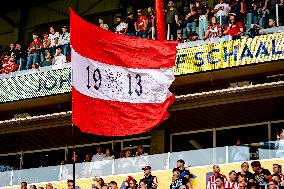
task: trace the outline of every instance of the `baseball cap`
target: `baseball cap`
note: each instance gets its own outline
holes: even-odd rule
[[[145,166],[145,167],[141,169],[143,170],[151,170],[151,167],[149,166]]]

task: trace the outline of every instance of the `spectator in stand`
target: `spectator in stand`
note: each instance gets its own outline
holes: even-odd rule
[[[38,39],[38,36],[35,32],[33,35],[33,40],[30,45],[29,47],[28,54],[28,59],[26,67],[27,71],[29,69],[35,65],[39,63],[39,61],[38,57],[41,50],[43,46],[41,41],[42,40]]]
[[[271,180],[273,180],[277,182],[278,184],[278,186],[284,186],[284,184],[282,181],[281,183],[281,178],[279,174],[273,174]]]
[[[168,7],[166,11],[166,22],[168,30],[168,34],[167,35],[169,36],[169,40],[174,40],[174,42],[177,38],[177,31],[178,17],[178,13],[175,7],[174,6],[174,2],[171,0],[168,3]]]
[[[46,189],[53,189],[53,185],[51,183],[47,183],[49,184],[46,184]]]
[[[102,161],[105,156],[102,152],[103,151],[101,146],[97,146],[96,151],[97,149],[97,154],[93,156],[92,161],[92,162],[97,161]]]
[[[19,66],[20,70],[25,70],[26,66],[26,59],[27,55],[25,49],[23,48],[21,43],[20,42],[16,42],[15,52],[17,63]]]
[[[15,55],[12,55],[9,60],[7,64],[3,65],[4,72],[2,73],[10,74],[8,73],[14,72],[18,70],[19,66],[16,62],[16,58]]]
[[[33,189],[37,189],[36,185],[30,185],[30,187],[28,188]]]
[[[260,188],[259,184],[255,183],[249,183],[247,184],[249,189],[260,189]]]
[[[115,181],[111,181],[108,185],[108,189],[118,189],[117,184]]]
[[[147,184],[146,180],[142,179],[141,181],[140,179],[139,186],[138,188],[141,189],[149,189],[147,188]]]
[[[9,47],[8,54],[9,56],[13,56],[11,55],[15,54],[15,44],[13,43],[11,43]]]
[[[38,189],[44,189],[44,187],[38,187]]]
[[[240,36],[244,31],[243,25],[239,22],[236,21],[236,15],[232,13],[229,16],[229,21],[224,30],[224,35],[230,35],[234,37],[232,38],[236,38],[240,37]]]
[[[188,38],[188,35],[193,34],[191,33],[196,32],[197,23],[199,18],[199,14],[198,9],[192,1],[189,6],[189,8],[188,12],[185,17],[185,28],[183,30],[183,38],[186,39]]]
[[[199,35],[195,32],[191,33],[189,37],[189,41],[197,41],[199,39]]]
[[[278,183],[274,180],[270,180],[272,181],[269,181],[268,185],[269,187],[267,188],[272,189],[281,189],[278,187]]]
[[[268,23],[268,28],[273,28],[277,27],[276,22],[273,18],[269,18]]]
[[[48,52],[50,52],[50,48],[49,50],[50,45],[50,41],[49,36],[47,32],[46,32],[42,34],[43,40],[42,39],[43,49],[42,47],[40,58],[41,56],[41,61],[44,61],[45,59],[45,54]]]
[[[4,53],[1,57],[1,65],[0,74],[4,73],[4,68],[6,65],[6,63],[7,65],[10,58],[10,55],[9,57],[8,52],[4,52]]]
[[[240,184],[239,182],[239,189],[248,189],[247,185],[249,185],[245,182],[241,182]]]
[[[201,4],[201,2],[197,1],[196,4],[197,9],[198,7],[199,15],[199,32],[198,32],[200,39],[204,39],[203,38],[207,30],[208,26],[208,21],[209,7],[206,5]]]
[[[74,184],[73,180],[67,180],[67,185],[68,189],[73,189],[74,188]]]
[[[229,180],[224,183],[225,188],[228,189],[226,188],[230,189],[228,188],[233,189],[238,189],[237,175],[236,171],[232,170],[229,174]]]
[[[266,9],[266,7],[269,11],[270,17],[275,20],[276,18],[276,3],[277,5],[280,1],[280,0],[265,0],[264,6],[263,9]],[[283,0],[281,0],[282,3],[283,5]]]
[[[21,189],[27,189],[27,182],[21,182]]]
[[[125,34],[126,30],[126,26],[127,26],[125,22],[123,22],[123,20],[121,16],[117,16],[116,21],[115,33],[121,34]]]
[[[70,53],[70,34],[71,33],[67,32],[67,26],[62,26],[62,33],[59,37],[59,45],[60,45],[62,49],[62,53],[66,56],[68,56]]]
[[[126,35],[129,36],[136,36],[135,23],[133,12],[128,12],[126,22],[127,26],[126,24]]]
[[[238,182],[239,184],[244,182],[247,183],[248,181],[247,177],[244,175],[240,174],[240,176],[239,174],[237,180],[238,178]],[[253,181],[254,183],[254,180]]]
[[[231,0],[230,5],[231,9],[231,13],[234,13],[236,16],[236,21],[242,22],[242,23],[244,22],[245,12],[246,12],[245,1],[243,0]]]
[[[217,176],[216,179],[215,183],[216,181],[216,188],[219,189],[228,189],[224,187],[226,186],[224,185],[225,181],[223,177],[219,176]]]
[[[223,0],[219,0],[219,5],[218,3],[212,11],[212,13],[214,13],[217,18],[217,22],[219,22],[223,28],[226,26],[227,21],[227,17],[231,9],[232,8],[228,5],[230,4],[225,3],[225,1]]]
[[[147,188],[150,189],[156,189],[158,186],[158,181],[156,176],[152,176],[151,173],[151,168],[150,166],[146,166],[143,168],[142,169],[144,172],[144,176],[143,180],[145,180],[147,184]]]
[[[148,154],[144,152],[144,147],[142,145],[137,147],[136,156],[144,156],[148,155]]]
[[[247,183],[247,179],[250,183],[254,182],[254,175],[250,172],[249,171],[249,164],[247,162],[243,162],[241,165],[241,172],[238,172],[237,176],[239,177],[240,175],[245,176],[246,180]]]
[[[108,189],[108,187],[105,183],[103,179],[99,177],[95,177],[94,182],[95,180],[93,187],[91,188],[96,189]]]
[[[178,168],[174,168],[173,171],[172,184],[171,182],[170,189],[180,189],[178,188],[186,186],[187,189],[192,189],[191,182],[190,184],[189,180],[184,177],[180,177],[180,170]]]
[[[221,25],[217,22],[217,18],[214,16],[213,15],[210,19],[210,21],[208,26],[207,31],[204,37],[202,38],[205,40],[209,38],[209,39],[218,37],[222,37],[222,29]]]
[[[56,51],[56,48],[59,44],[59,40],[58,42],[59,36],[59,32],[56,32],[54,27],[52,26],[48,29],[50,29],[49,40],[50,38],[50,47],[51,55],[54,56]]]
[[[258,161],[253,161],[251,164],[251,166],[254,172],[254,178],[255,182],[261,185],[267,184],[268,182],[271,178],[271,174],[269,170],[262,168],[260,162]]]
[[[103,29],[108,30],[109,28],[108,24],[105,24],[104,21],[103,17],[99,17],[98,23],[99,21],[99,27]]]
[[[279,158],[283,158],[284,156],[284,130],[283,128],[279,134],[277,134],[277,140],[275,144],[275,149],[277,149],[276,153],[276,157]]]
[[[146,14],[147,26],[147,35],[149,39],[154,39],[155,37],[155,28],[153,28],[155,23],[155,15],[154,11],[152,7],[148,7],[148,13]]]
[[[146,33],[147,26],[147,22],[146,15],[145,17],[142,13],[142,9],[138,9],[137,12],[138,18],[137,16],[137,21],[135,25],[136,26],[137,36],[141,38],[146,38],[147,36],[147,31]]]
[[[263,28],[267,28],[268,24],[269,14],[269,10],[263,5],[266,4],[262,1],[258,3],[258,21],[259,25]]]
[[[251,26],[253,24],[258,24],[258,0],[250,0],[246,1],[247,12],[246,17],[246,30],[248,30]]]
[[[249,29],[247,31],[248,36],[252,38],[259,35],[260,33],[261,28],[262,30],[261,26],[260,26],[256,24],[251,24]]]
[[[179,43],[183,43],[187,41],[188,40],[184,39],[182,34],[180,33],[178,33],[177,36],[177,42]]]
[[[58,66],[62,66],[64,62],[65,64],[66,62],[66,57],[63,53],[62,55],[62,50],[60,46],[59,45],[56,49],[56,52],[53,59],[53,65]]]
[[[124,180],[120,188],[121,189],[137,189],[138,185],[137,187],[137,182],[133,177],[129,176],[127,178],[126,176],[125,182]]]
[[[114,155],[112,155],[112,151],[108,148],[107,147],[105,155],[104,160],[111,160],[115,159]]]
[[[284,182],[284,175],[282,173],[281,169],[281,165],[277,164],[273,164],[273,172],[274,174],[278,174],[280,177],[282,182]]]
[[[45,59],[44,60],[40,62],[40,67],[51,66],[52,64],[52,58],[50,52],[46,52],[45,55]]]
[[[91,162],[92,160],[92,155],[90,154],[86,154],[84,162]]]
[[[132,157],[132,153],[130,149],[128,149],[125,153],[125,157],[128,158],[128,157]]]
[[[125,158],[125,152],[126,151],[122,150],[120,152],[120,158]]]
[[[224,179],[224,183],[227,180],[225,175],[221,174],[220,171],[220,167],[218,165],[214,165],[213,168],[213,175],[209,177],[207,184],[207,189],[215,189],[216,187],[216,178],[218,177],[222,177]]]
[[[177,167],[180,171],[180,177],[184,177],[189,180],[190,176],[190,174],[189,170],[188,170],[184,167],[185,163],[186,162],[182,159],[179,159],[177,162]]]

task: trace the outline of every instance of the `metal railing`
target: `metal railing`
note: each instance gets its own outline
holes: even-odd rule
[[[179,159],[184,159],[191,167],[217,164],[221,164],[239,162],[251,160],[250,146],[247,145],[243,146],[229,146],[196,150],[160,154],[143,156],[100,161],[79,163],[76,164],[76,179],[98,176],[102,176],[137,173],[141,172],[142,168],[149,164],[151,166],[153,171],[173,169],[176,165],[176,161]],[[66,165],[62,165],[45,167],[10,171],[0,172],[0,186],[18,185],[23,181],[30,183],[34,183],[65,180],[72,179],[73,171],[71,163]],[[276,158],[276,149],[265,149],[259,148],[258,153],[259,160],[266,159]]]

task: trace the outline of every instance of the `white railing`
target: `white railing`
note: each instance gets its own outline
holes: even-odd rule
[[[98,176],[102,176],[137,173],[141,171],[147,164],[151,166],[153,171],[162,170],[168,170],[174,168],[178,159],[183,159],[191,166],[202,166],[216,164],[221,164],[248,161],[250,158],[249,146],[229,146],[223,147],[205,149],[186,151],[160,154],[126,158],[111,160],[106,160],[93,162],[77,163],[76,166],[76,179]],[[71,163],[66,165],[52,166],[46,167],[0,172],[0,186],[18,185],[23,181],[30,183],[36,183],[72,179],[73,173],[73,168]],[[259,159],[267,159],[276,158],[276,150],[272,149],[259,149]]]

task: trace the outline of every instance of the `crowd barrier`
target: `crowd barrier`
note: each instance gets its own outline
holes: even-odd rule
[[[166,177],[169,181],[170,172],[165,170],[170,170],[174,168],[178,159],[184,159],[188,165],[192,166],[194,170],[200,170],[196,167],[201,167],[198,179],[202,178],[198,183],[205,180],[201,175],[211,171],[211,165],[206,169],[202,166],[206,166],[214,164],[225,164],[237,162],[248,161],[250,158],[249,146],[228,146],[226,147],[222,147],[205,149],[186,151],[151,155],[110,160],[98,161],[94,162],[76,163],[76,178],[78,179],[91,178],[97,176],[109,178],[115,178],[108,176],[113,175],[137,174],[141,172],[143,167],[150,165],[153,171],[164,171],[161,178]],[[18,185],[23,181],[30,183],[36,183],[67,180],[72,179],[73,173],[73,168],[71,163],[66,165],[63,165],[28,169],[0,172],[0,187],[14,185]],[[272,149],[259,149],[259,159],[267,159],[276,158],[276,150]],[[237,164],[239,167],[233,169],[238,169],[241,165]],[[168,181],[164,182],[168,184]]]
[[[208,165],[206,166],[202,166],[190,167],[188,168],[192,176],[191,181],[193,188],[199,189],[203,188],[205,189],[208,177],[212,174],[212,165]],[[124,174],[117,175],[101,176],[107,184],[111,181],[116,181],[119,187],[127,176],[132,176],[138,181],[143,178],[143,174],[141,169],[134,173],[129,172]],[[157,176],[158,180],[158,186],[162,189],[169,188],[171,181],[172,176],[171,167],[169,169],[157,171],[152,171],[152,175]],[[99,175],[95,173],[87,178],[78,178],[79,170],[76,174],[77,179],[76,182],[76,189],[84,189],[91,188],[94,183],[94,178]],[[38,182],[27,182],[30,184],[35,184],[36,186],[40,186],[45,187],[45,183],[51,183],[55,189],[66,189],[67,185],[66,180],[62,179],[63,180],[54,179],[53,181],[45,182],[41,182],[39,179]],[[241,162],[237,162],[239,163],[220,164],[221,173],[227,176],[231,170],[240,171],[241,167]],[[284,159],[272,159],[270,160],[265,160],[261,161],[262,166],[268,169],[272,172],[272,168],[274,163],[279,163],[277,164],[284,165]],[[46,172],[38,172],[30,176],[37,176],[37,174],[41,174],[48,175],[54,173],[54,167],[50,167]],[[2,189],[18,189],[19,185],[0,187]],[[19,179],[19,183],[27,178],[23,177],[19,178],[18,175],[15,175],[16,179]],[[4,173],[8,181],[11,177],[8,173]],[[70,166],[70,171],[72,165],[67,165]],[[71,175],[67,178],[72,178]]]

